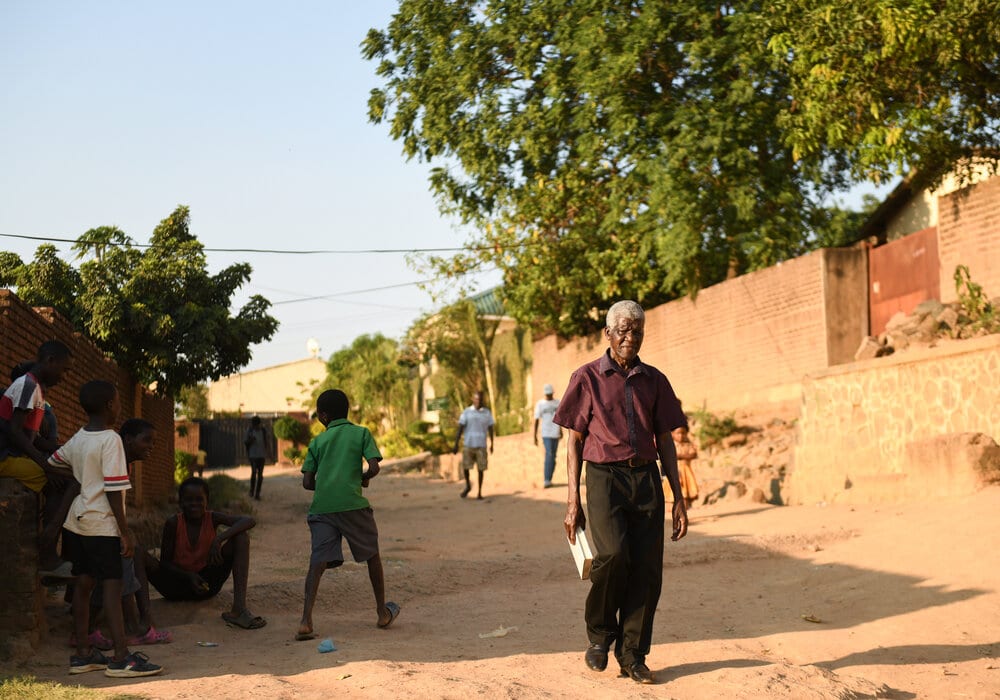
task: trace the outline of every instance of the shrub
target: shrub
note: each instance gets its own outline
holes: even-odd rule
[[[226,474],[215,474],[206,479],[209,489],[209,509],[214,510],[234,510],[244,513],[251,513],[252,507],[247,497],[246,488],[242,483]]]
[[[182,450],[175,450],[174,457],[174,462],[175,466],[174,473],[174,479],[175,485],[179,485],[186,479],[192,476],[192,468],[196,459],[195,455]]]
[[[273,429],[274,434],[278,439],[290,441],[297,445],[309,442],[310,436],[309,426],[301,422],[290,416],[283,416],[275,421]]]
[[[306,455],[306,450],[300,447],[294,445],[283,449],[283,456],[289,460],[293,465],[298,466],[303,463]]]
[[[692,413],[693,421],[696,425],[694,432],[699,441],[702,449],[716,443],[738,431],[739,427],[732,413],[719,417],[703,409]]]
[[[1000,332],[1000,311],[988,299],[981,285],[972,281],[968,267],[964,265],[957,265],[954,274],[954,279],[958,300],[963,313],[968,319],[968,324],[974,333],[978,332],[993,333]]]

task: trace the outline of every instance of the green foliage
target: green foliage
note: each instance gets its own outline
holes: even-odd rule
[[[411,377],[412,363],[400,353],[399,343],[380,334],[359,336],[349,346],[335,352],[327,362],[327,376],[313,394],[317,396],[327,389],[339,389],[345,393],[351,403],[349,419],[358,424],[366,425],[376,435],[385,428],[392,430],[413,418],[413,389]]]
[[[307,453],[307,449],[296,445],[293,445],[285,448],[282,453],[284,457],[290,461],[294,465],[299,466],[303,463]]]
[[[184,480],[192,476],[192,468],[196,461],[196,456],[183,450],[175,450],[174,455],[174,483],[179,486]]]
[[[114,693],[109,695],[105,691],[78,686],[68,686],[57,683],[37,680],[34,676],[19,676],[0,679],[0,699],[37,700],[143,700],[146,695]]]
[[[279,325],[267,312],[271,302],[255,294],[234,316],[229,312],[233,295],[250,280],[251,266],[238,263],[209,276],[202,244],[189,232],[190,212],[181,205],[155,228],[148,248],[140,248],[122,231],[113,227],[99,227],[85,232],[72,247],[82,261],[77,271],[55,257],[55,249],[47,244],[39,247],[33,262],[25,264],[10,254],[0,256],[0,282],[15,286],[18,296],[30,304],[55,306],[82,332],[144,385],[153,385],[161,395],[172,395],[183,387],[232,373],[250,362],[253,345],[270,339]]]
[[[967,325],[973,333],[1000,333],[1000,311],[988,299],[981,285],[972,281],[969,269],[966,265],[957,265],[954,274],[954,280],[959,303],[963,313],[968,319]]]
[[[739,430],[739,426],[732,413],[722,416],[717,416],[706,410],[702,409],[691,414],[692,420],[695,426],[694,433],[698,439],[701,447],[705,448],[720,441]]]
[[[181,387],[175,395],[175,401],[177,405],[177,413],[184,416],[190,420],[197,420],[208,419],[210,415],[208,400],[208,386],[200,383]]]
[[[423,261],[451,278],[488,265],[502,269],[506,307],[516,319],[532,329],[575,335],[597,329],[611,300],[630,297],[649,307],[729,277],[797,256],[826,239],[845,239],[842,217],[825,213],[828,193],[846,184],[836,158],[800,159],[776,122],[795,105],[785,62],[767,46],[758,3],[719,4],[702,2],[640,3],[622,0],[574,3],[555,0],[403,0],[387,29],[370,31],[362,46],[364,57],[375,62],[382,84],[370,94],[369,117],[401,142],[405,156],[436,164],[429,181],[442,209],[479,231],[462,255]]]
[[[307,444],[311,438],[310,430],[309,426],[291,416],[286,416],[279,417],[274,423],[273,430],[274,434],[278,439],[290,441],[296,445],[303,444]]]
[[[853,177],[881,181],[918,167],[923,178],[933,181],[957,164],[966,177],[974,164],[970,156],[996,155],[1000,140],[1000,103],[994,98],[1000,91],[1000,71],[996,70],[1000,48],[1000,15],[995,0],[967,0],[942,2],[882,0],[776,0],[762,4],[752,13],[762,37],[790,80],[790,100],[776,122],[798,158],[820,161],[832,159],[846,166]]]
[[[250,513],[253,509],[248,499],[245,485],[239,481],[228,475],[219,473],[211,476],[206,479],[209,489],[209,508],[213,510],[228,511],[234,511],[244,513]]]

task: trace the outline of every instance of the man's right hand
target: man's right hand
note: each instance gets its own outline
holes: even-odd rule
[[[570,501],[567,505],[566,515],[564,521],[564,525],[569,541],[575,544],[576,538],[575,534],[577,529],[585,529],[586,523],[586,519],[583,510],[579,501]]]
[[[133,539],[130,531],[126,530],[121,535],[120,540],[121,544],[120,551],[122,557],[129,558],[133,557]]]

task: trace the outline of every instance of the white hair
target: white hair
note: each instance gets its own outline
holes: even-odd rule
[[[607,312],[606,323],[606,328],[614,328],[620,319],[637,320],[644,320],[645,315],[641,306],[636,302],[629,300],[625,300],[614,303]]]

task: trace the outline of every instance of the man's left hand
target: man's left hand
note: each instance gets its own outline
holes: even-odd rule
[[[686,511],[686,507],[682,499],[678,499],[673,503],[672,510],[672,522],[673,530],[671,540],[676,541],[682,538],[687,534],[688,524],[688,517]]]

